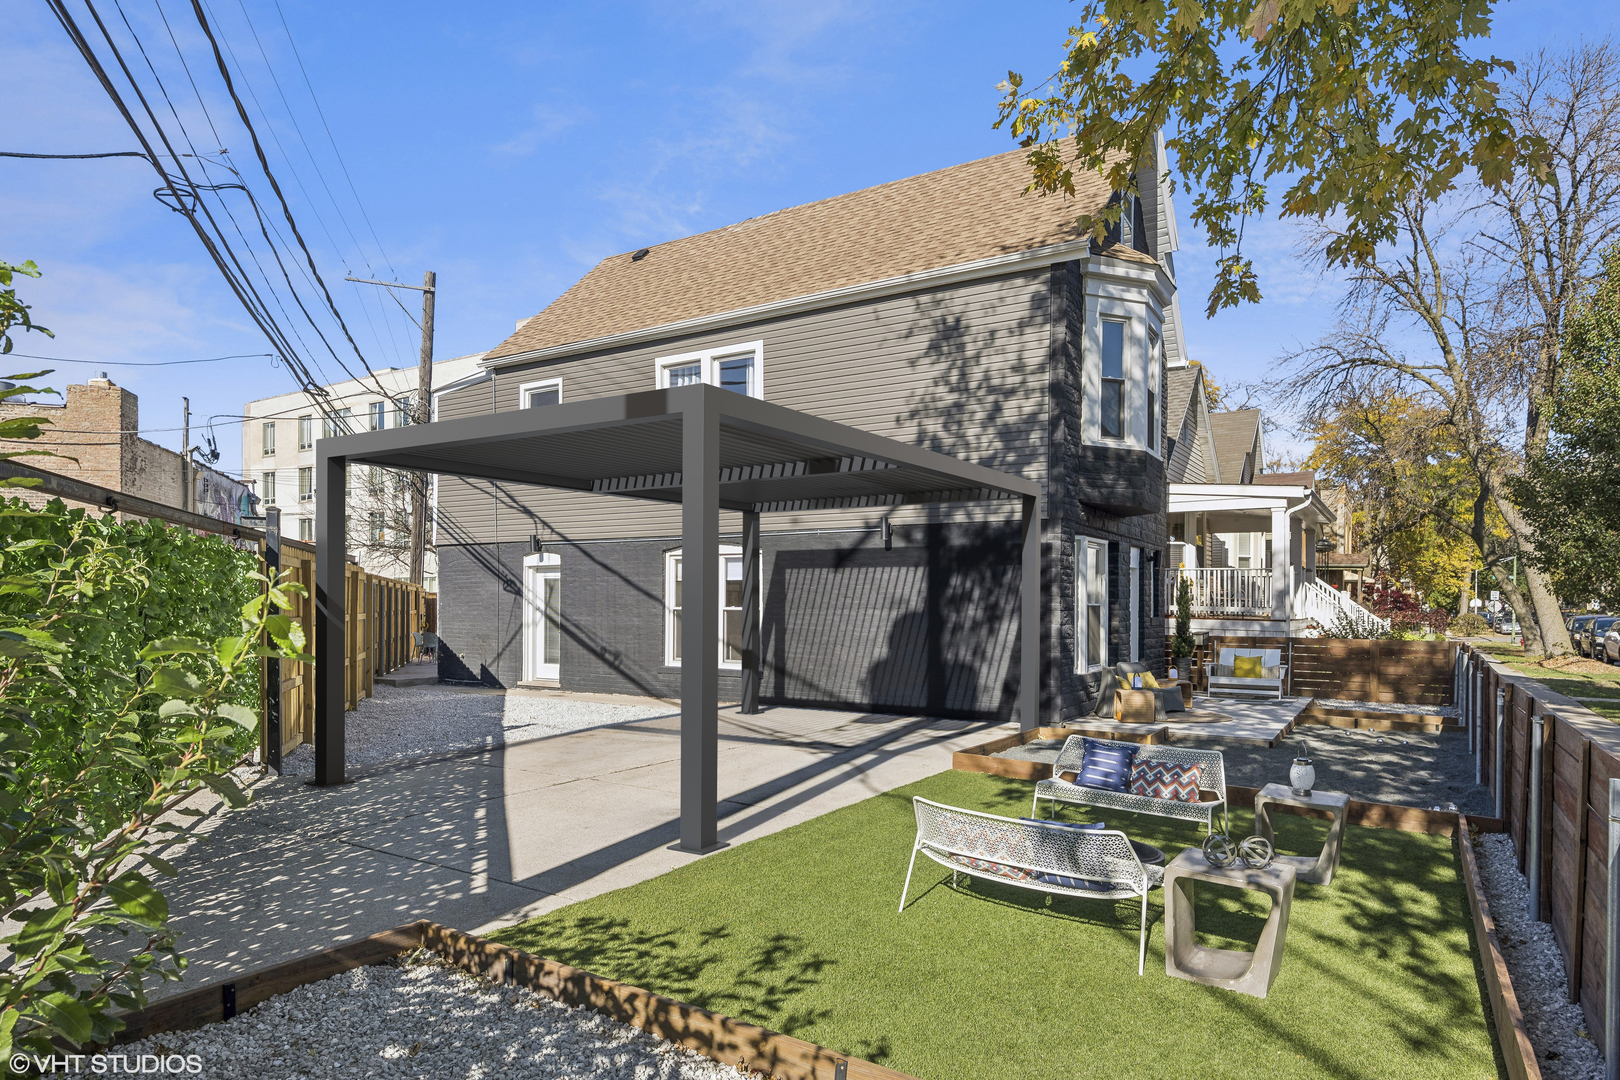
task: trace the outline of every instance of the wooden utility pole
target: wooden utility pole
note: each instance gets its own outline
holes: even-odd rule
[[[191,449],[189,439],[190,413],[188,397],[183,397],[183,411],[182,446],[180,470],[180,480],[181,486],[179,508],[187,511],[191,510],[190,499],[191,480],[190,473],[190,455]]]
[[[432,364],[436,283],[436,274],[432,271],[425,271],[423,286],[417,286],[347,276],[344,280],[393,288],[420,290],[423,294],[423,312],[420,324],[422,336],[419,366],[419,388],[411,423],[431,423]],[[410,582],[421,586],[424,576],[424,562],[427,531],[427,476],[418,473],[412,475],[411,492]]]
[[[435,272],[426,270],[424,277],[421,328],[422,335],[419,368],[419,390],[415,422],[421,424],[430,423],[432,418],[431,399],[436,276]],[[427,476],[417,472],[412,479],[411,531],[410,544],[410,582],[420,587],[424,578],[424,561],[427,532]]]

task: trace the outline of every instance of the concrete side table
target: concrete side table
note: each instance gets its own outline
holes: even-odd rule
[[[1258,834],[1269,840],[1274,839],[1270,810],[1272,805],[1328,810],[1333,817],[1322,851],[1316,856],[1275,856],[1274,863],[1284,863],[1295,867],[1300,882],[1325,885],[1330,884],[1339,864],[1349,801],[1348,794],[1313,790],[1307,795],[1296,795],[1287,784],[1271,783],[1262,788],[1255,798],[1254,811]]]
[[[1265,999],[1280,969],[1296,875],[1293,866],[1275,864],[1259,870],[1241,866],[1220,868],[1209,865],[1199,849],[1186,849],[1166,868],[1163,879],[1166,919],[1166,974],[1172,976]],[[1264,893],[1271,898],[1271,907],[1254,952],[1226,950],[1197,945],[1193,902],[1195,882],[1200,881]]]

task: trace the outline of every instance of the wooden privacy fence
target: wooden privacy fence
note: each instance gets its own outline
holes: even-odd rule
[[[1289,694],[1330,699],[1441,705],[1452,703],[1454,665],[1458,644],[1450,641],[1412,641],[1328,638],[1224,636],[1210,633],[1198,654],[1200,684],[1203,664],[1215,662],[1221,647],[1279,649],[1289,669]]]
[[[1480,780],[1499,797],[1498,813],[1532,889],[1541,920],[1550,923],[1564,963],[1568,1000],[1581,1005],[1589,1034],[1602,1046],[1604,1029],[1607,864],[1609,779],[1620,776],[1620,727],[1570,699],[1489,659],[1470,646],[1460,652],[1455,673],[1459,704],[1476,753]]]
[[[394,670],[417,657],[414,633],[433,628],[431,619],[436,597],[415,585],[366,572],[352,562],[345,567],[345,710],[354,710],[361,699],[373,696],[374,678]],[[282,755],[289,753],[302,743],[314,741],[314,665],[283,661],[280,666]],[[295,598],[295,607],[288,611],[312,635],[315,625],[315,545],[281,539],[281,569],[289,579],[303,586],[307,595]],[[313,654],[314,643],[311,639],[305,649]]]

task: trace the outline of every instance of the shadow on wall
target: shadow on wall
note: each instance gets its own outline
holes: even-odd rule
[[[991,524],[903,526],[894,530],[894,550],[885,552],[870,534],[855,547],[780,549],[770,561],[762,629],[765,664],[763,698],[773,703],[848,708],[946,717],[1007,719],[1012,715],[1016,700],[1018,579],[1016,525]]]

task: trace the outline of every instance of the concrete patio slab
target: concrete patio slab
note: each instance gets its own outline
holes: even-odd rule
[[[383,765],[356,771],[351,782],[335,788],[314,788],[295,775],[253,781],[254,805],[198,820],[192,834],[208,840],[178,845],[168,853],[182,874],[164,885],[191,969],[185,982],[154,989],[155,997],[340,944],[419,917],[482,932],[667,872],[698,857],[672,849],[679,837],[679,718],[666,714],[496,748],[444,754],[423,763]],[[746,842],[950,767],[953,751],[1010,728],[995,724],[822,710],[772,708],[747,717],[728,707],[720,716],[719,834],[728,845]]]

